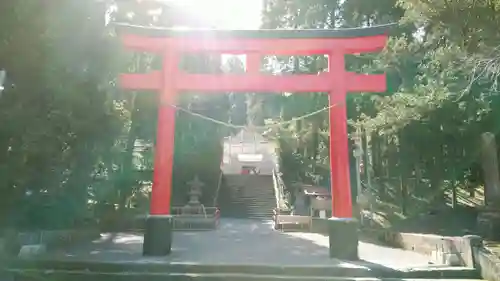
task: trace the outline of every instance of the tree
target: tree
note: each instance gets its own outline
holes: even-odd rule
[[[347,56],[347,69],[360,72],[385,72],[388,76],[388,92],[379,95],[365,94],[349,97],[347,102],[349,122],[352,132],[362,129],[368,133],[368,147],[372,151],[373,175],[379,180],[375,183],[381,194],[387,193],[386,186],[396,186],[395,180],[401,183],[401,194],[422,194],[430,200],[443,201],[445,191],[451,180],[464,183],[478,156],[477,145],[479,134],[485,131],[498,132],[498,98],[495,94],[498,74],[497,52],[498,32],[494,27],[498,24],[498,1],[485,1],[481,2],[469,0],[451,1],[389,0],[370,2],[357,0],[337,1],[295,1],[275,0],[267,1],[263,25],[267,28],[327,28],[367,26],[399,21],[399,26],[392,31],[390,40],[385,50],[378,55]],[[297,153],[302,158],[300,167],[294,167],[302,172],[311,171],[311,157],[303,148],[313,149],[312,165],[328,166],[327,153],[328,145],[327,138],[315,137],[326,135],[327,117],[320,114],[315,122],[307,121],[281,129],[300,140],[300,148],[294,152],[288,149],[282,151],[282,157],[290,157],[283,154]],[[292,101],[299,97],[282,97],[278,102],[282,103],[283,120],[302,115],[306,108],[326,106],[326,101],[317,99],[319,95],[313,94],[301,97],[301,107],[294,107]],[[283,66],[284,71],[318,72],[324,69],[324,59],[318,58],[316,64],[311,56],[290,58],[276,58]],[[295,140],[281,139],[288,142],[288,148]],[[412,181],[414,190],[406,190]],[[299,171],[288,171],[293,174]]]
[[[2,194],[0,213],[14,225],[28,227],[66,227],[87,216],[92,204],[103,203],[128,208],[134,200],[148,194],[143,185],[152,179],[152,150],[156,128],[156,96],[148,93],[125,93],[116,87],[116,78],[119,72],[146,71],[159,67],[158,59],[153,56],[120,52],[122,46],[110,26],[105,25],[111,21],[127,21],[134,24],[170,26],[174,24],[175,6],[144,6],[148,3],[117,3],[102,1],[82,1],[70,0],[47,3],[38,1],[5,1],[0,4],[0,67],[7,70],[6,88],[0,100],[0,115],[2,122],[0,129],[0,186]],[[199,173],[207,186],[215,189],[219,171],[220,138],[228,132],[216,125],[179,111],[177,123],[175,161],[176,176],[175,192],[182,201],[184,183]],[[209,100],[193,93],[182,97],[180,106],[216,119],[227,120],[231,105],[226,94],[211,95]],[[186,67],[196,71],[218,71],[220,64],[215,57],[185,57]],[[207,200],[212,199],[214,192],[207,190]]]

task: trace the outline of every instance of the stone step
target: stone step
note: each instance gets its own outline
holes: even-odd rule
[[[245,206],[249,205],[268,206],[272,209],[275,207],[276,203],[274,202],[262,202],[258,201],[254,202],[242,201],[235,201],[230,204],[225,204],[225,206]]]
[[[272,202],[260,201],[237,201],[237,203],[250,204],[271,205],[276,205],[276,202]]]
[[[451,267],[435,267],[413,268],[406,270],[393,269],[374,264],[368,264],[364,266],[335,262],[328,265],[308,266],[275,265],[251,264],[227,264],[173,263],[154,261],[150,262],[140,261],[136,262],[132,261],[123,262],[115,261],[95,261],[47,260],[28,259],[24,260],[18,260],[6,264],[6,269],[12,273],[19,273],[20,280],[35,280],[35,275],[37,280],[86,280],[99,277],[111,277],[103,280],[191,280],[197,276],[208,277],[197,280],[364,280],[368,281],[383,280],[387,278],[396,278],[400,280],[404,278],[450,279],[475,279],[479,277],[477,271],[471,268]],[[212,279],[211,276],[228,277],[220,279]],[[142,279],[128,279],[131,275]],[[22,276],[31,278],[25,279]]]
[[[221,211],[229,209],[249,210],[250,209],[255,210],[259,210],[267,212],[272,212],[274,208],[274,205],[249,205],[242,203],[241,204],[235,205],[228,205],[221,207],[223,206],[220,207]]]
[[[265,188],[246,187],[238,188],[233,188],[235,187],[229,189],[236,190],[240,190],[248,192],[257,193],[265,193],[274,194],[274,189],[273,187]]]
[[[270,201],[274,201],[277,200],[273,197],[269,196],[235,196],[231,198],[237,200],[259,200]]]
[[[273,204],[269,203],[264,203],[256,202],[254,203],[246,201],[236,201],[229,204],[224,205],[227,206],[247,206],[251,204],[256,204],[262,206],[267,206],[271,207],[271,209],[275,207],[276,203]]]
[[[267,202],[269,203],[277,201],[273,198],[268,198],[250,197],[236,197],[231,201],[244,202]]]
[[[238,196],[234,196],[230,198],[236,199],[238,198],[243,199],[249,199],[266,200],[275,200],[275,198],[274,196],[270,196],[252,195],[242,195]]]
[[[233,202],[237,205],[252,206],[267,206],[271,207],[271,209],[275,207],[276,203],[274,201],[274,205],[272,202],[255,202],[241,201],[240,201]]]
[[[268,214],[272,215],[274,213],[272,212],[267,210],[253,209],[254,210],[250,209],[228,209],[223,212],[220,213],[228,213],[231,211],[238,213],[255,214]]]
[[[272,213],[273,208],[269,206],[251,206],[243,205],[243,204],[239,206],[234,206],[230,207],[226,206],[225,208],[221,208],[221,212],[225,210],[233,210],[250,211],[267,212]]]
[[[230,214],[226,215],[222,215],[223,218],[243,219],[249,219],[268,220],[272,220],[272,216],[270,215],[264,216],[263,214],[262,216],[258,215],[237,214],[236,214]]]
[[[253,207],[258,208],[260,207],[265,208],[271,211],[271,210],[275,208],[275,204],[257,203],[252,203],[238,202],[238,205],[244,207],[248,208],[249,207]]]
[[[247,187],[243,187],[241,188],[229,188],[232,190],[238,190],[244,192],[252,193],[257,194],[263,193],[268,194],[274,194],[274,190],[271,186],[271,188],[255,188]]]
[[[244,202],[238,202],[237,201],[238,205],[248,207],[264,207],[270,209],[268,210],[272,210],[275,206],[275,204],[265,203],[256,202],[252,203]]]
[[[266,207],[256,207],[258,206],[253,207],[242,204],[241,205],[233,206],[225,206],[225,208],[220,208],[221,210],[221,212],[229,210],[251,211],[265,212],[269,212],[272,213],[272,209],[274,208]]]
[[[275,196],[273,195],[269,195],[251,194],[237,194],[239,195],[234,195],[230,197],[233,198],[243,198],[248,199],[253,198],[258,199],[262,199],[266,200],[273,199],[275,200]]]
[[[269,203],[263,203],[257,202],[253,203],[242,201],[237,201],[239,202],[234,202],[231,204],[227,204],[222,206],[228,207],[231,206],[239,207],[254,206],[259,206],[270,207],[270,211],[271,210],[276,207],[276,203],[273,204]]]
[[[195,280],[206,281],[278,281],[417,281],[414,279],[388,278],[369,278],[318,276],[304,276],[272,275],[250,274],[235,274],[213,273],[196,274],[170,273],[162,273],[158,274],[150,273],[105,273],[83,272],[51,272],[43,274],[44,277],[56,279],[56,278],[75,281],[86,281],[92,278],[99,280],[134,281],[141,281],[145,280],[152,281],[191,281]],[[440,281],[442,279],[426,279],[425,281]],[[477,281],[474,279],[468,279],[472,281]]]
[[[263,210],[262,208],[248,208],[245,210],[243,210],[250,214],[256,214],[254,213],[263,214],[273,214],[273,212],[267,209]]]
[[[249,198],[245,200],[240,199],[236,199],[235,198],[234,203],[239,203],[237,204],[244,203],[263,203],[275,205],[276,203],[276,201],[274,200],[262,200],[251,198]]]
[[[261,213],[267,213],[272,214],[273,212],[271,208],[260,208],[254,207],[254,208],[242,206],[239,206],[231,208],[225,207],[227,208],[221,208],[221,213],[227,212],[230,211],[246,212]]]
[[[244,188],[230,188],[230,190],[244,192],[258,194],[274,194],[274,189],[272,188],[263,188],[259,189],[247,187],[242,187]]]
[[[246,202],[250,203],[253,202],[270,203],[274,203],[274,205],[276,201],[275,200],[267,199],[261,199],[249,197],[250,198],[234,198],[233,202]]]
[[[233,219],[248,219],[261,220],[268,221],[272,220],[272,217],[270,216],[257,216],[239,215],[229,215],[225,216],[221,216],[224,218]]]
[[[233,196],[230,198],[238,199],[236,198],[249,199],[256,199],[267,200],[271,200],[271,199],[275,200],[275,198],[274,196],[270,196],[254,195],[239,195],[237,196]]]
[[[274,192],[269,191],[265,190],[256,190],[252,191],[244,189],[237,190],[235,189],[231,191],[236,194],[238,193],[243,194],[241,193],[252,194],[256,194],[258,195],[263,194],[270,195],[274,195]]]
[[[226,202],[220,202],[221,216],[225,217],[244,218],[271,219],[273,214],[273,210],[276,206],[276,201],[273,183],[272,176],[266,177],[239,177],[240,180],[228,181],[228,184],[230,195]]]
[[[245,208],[247,209],[238,209],[226,210],[223,212],[227,212],[231,211],[243,213],[252,214],[273,214],[273,212],[268,210],[255,209],[251,209]]]
[[[275,197],[274,196],[262,195],[251,195],[243,194],[245,195],[235,196],[232,198],[240,198],[251,199],[251,198],[258,199],[267,200],[274,199],[275,201]]]
[[[256,213],[273,214],[273,212],[272,211],[268,209],[256,208],[247,208],[243,209],[234,209],[235,211],[239,211],[249,213],[249,214]]]
[[[252,213],[260,213],[273,214],[273,213],[270,209],[254,208],[243,208],[239,207],[241,208],[226,208],[221,210],[221,213],[223,213],[231,211],[241,212]]]
[[[230,211],[229,210],[225,212],[222,213],[225,214],[245,214],[249,216],[254,215],[261,215],[272,216],[273,214],[272,212],[258,211],[239,210],[234,210]]]
[[[264,212],[273,212],[273,207],[268,205],[248,205],[242,204],[239,206],[234,206],[234,209],[246,210],[250,210]]]

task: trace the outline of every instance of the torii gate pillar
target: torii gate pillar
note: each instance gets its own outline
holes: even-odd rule
[[[357,223],[352,214],[352,203],[349,170],[349,160],[346,107],[345,103],[347,92],[384,92],[386,88],[385,75],[368,75],[352,73],[345,70],[345,55],[380,51],[385,45],[388,37],[387,32],[391,25],[355,29],[323,30],[179,30],[139,27],[118,24],[125,47],[139,51],[156,53],[163,56],[163,70],[143,74],[124,74],[121,78],[121,86],[126,89],[157,91],[160,95],[158,128],[156,144],[154,174],[150,215],[147,219],[143,250],[144,255],[161,256],[170,254],[172,241],[172,220],[170,209],[175,123],[175,108],[171,106],[176,100],[176,96],[183,91],[194,91],[202,93],[239,92],[324,92],[329,94],[330,151],[332,209],[332,217],[329,221],[330,249],[330,257],[352,260],[358,259]],[[247,54],[247,72],[240,74],[191,74],[180,71],[178,67],[180,56],[184,53],[201,53],[201,52],[221,54]],[[260,59],[266,55],[326,55],[330,58],[328,72],[312,75],[273,76],[260,73]]]

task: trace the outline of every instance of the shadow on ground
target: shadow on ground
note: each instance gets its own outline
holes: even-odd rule
[[[251,220],[222,219],[220,229],[213,231],[187,232],[175,232],[172,253],[169,257],[153,258],[142,257],[142,233],[125,233],[105,234],[102,238],[91,243],[74,246],[62,252],[50,253],[50,257],[59,259],[119,262],[154,262],[204,264],[257,264],[291,266],[333,266],[368,267],[376,265],[395,269],[399,268],[420,267],[428,265],[428,258],[416,253],[382,246],[367,242],[360,242],[360,258],[365,261],[353,263],[328,258],[328,237],[320,234],[295,232],[285,233],[272,230],[270,222]]]

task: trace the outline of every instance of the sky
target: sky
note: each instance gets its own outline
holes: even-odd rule
[[[174,3],[182,9],[186,9],[192,15],[200,18],[200,21],[209,23],[212,28],[223,29],[259,29],[261,22],[262,0],[163,0],[165,1]],[[222,55],[222,62],[225,63],[232,55]],[[245,55],[237,55],[244,65],[246,65]]]
[[[260,26],[261,19],[260,15],[262,7],[262,0],[167,0],[185,8],[203,21],[207,21],[216,28],[223,29],[258,29]]]

